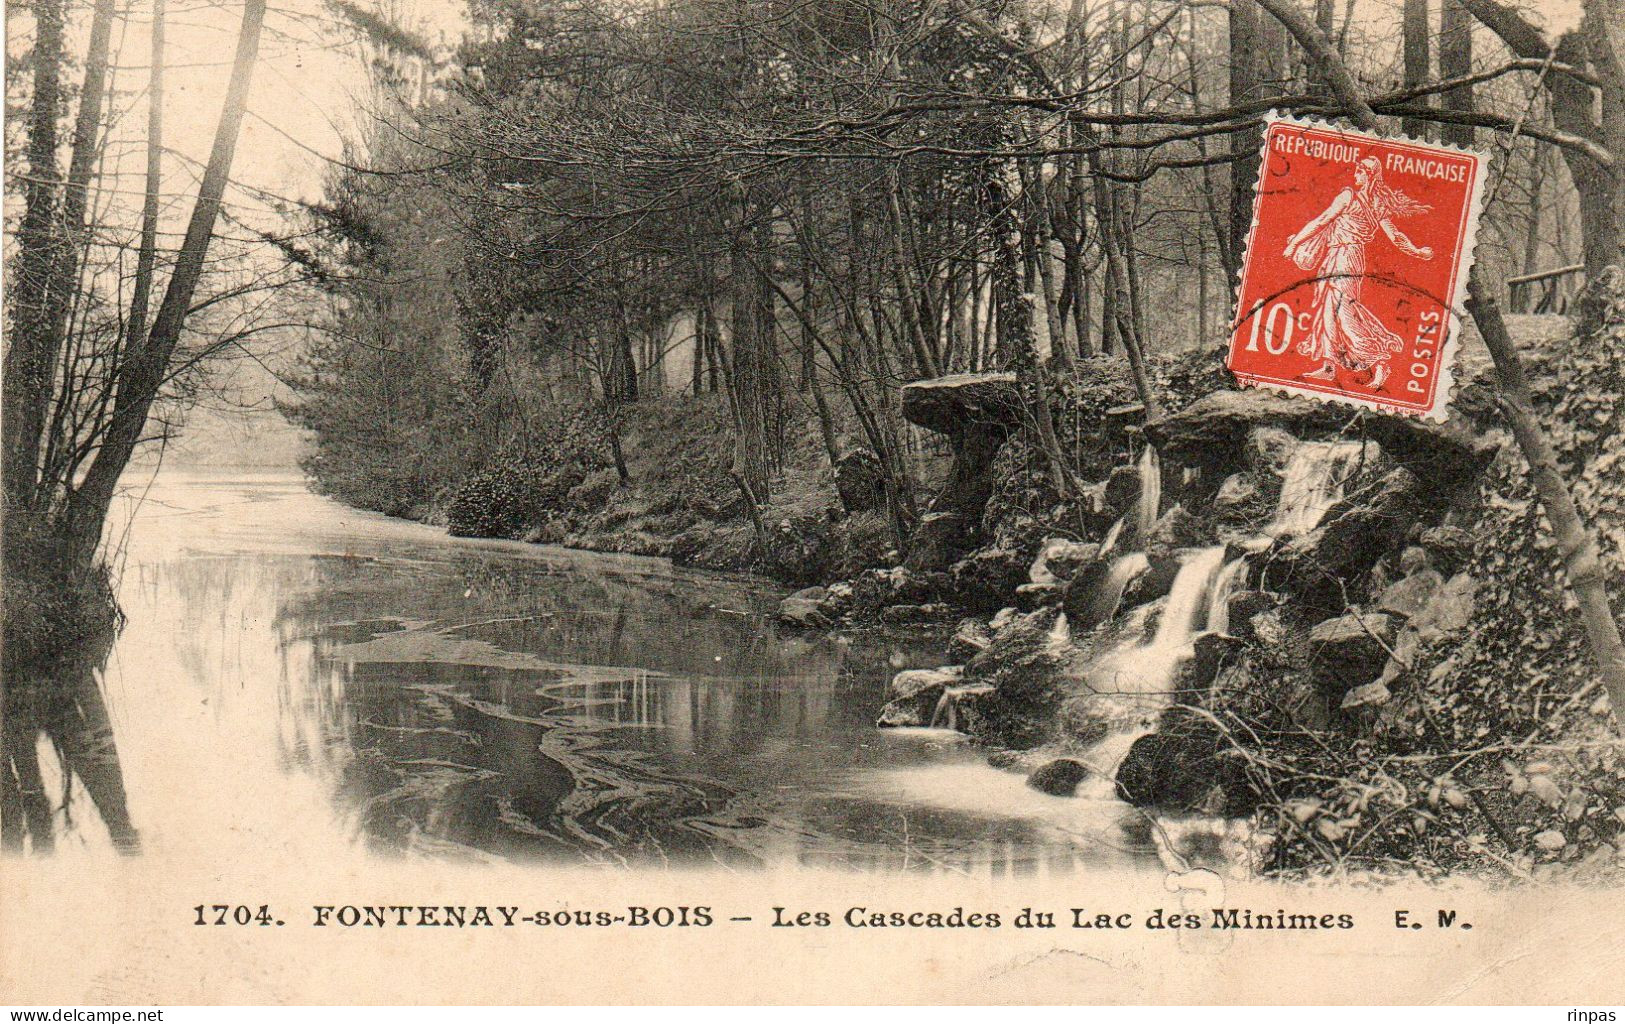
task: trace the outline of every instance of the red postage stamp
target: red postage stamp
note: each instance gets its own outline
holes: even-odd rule
[[[1260,386],[1390,413],[1444,420],[1449,399],[1460,301],[1464,298],[1485,177],[1485,157],[1469,150],[1371,134],[1272,113],[1266,121],[1259,181],[1240,282],[1227,365],[1243,386]]]

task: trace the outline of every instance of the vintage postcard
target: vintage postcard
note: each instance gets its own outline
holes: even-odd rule
[[[1625,140],[1617,1],[905,0],[33,0],[7,6],[0,791],[0,1001],[17,1021],[157,1020],[165,1008],[747,1004],[1427,1005],[1538,1004],[1571,1023],[1606,1024],[1625,996],[1624,644]]]

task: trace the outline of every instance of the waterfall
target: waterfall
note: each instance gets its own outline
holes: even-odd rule
[[[1244,556],[1233,559],[1224,565],[1214,582],[1208,604],[1207,629],[1219,633],[1229,633],[1229,617],[1228,608],[1229,600],[1246,577],[1247,563]]]
[[[1120,516],[1108,530],[1100,544],[1100,556],[1106,556],[1115,551],[1124,525],[1124,519]]]
[[[1152,647],[1185,647],[1206,624],[1207,597],[1215,577],[1224,563],[1225,546],[1220,545],[1201,550],[1182,563],[1174,580]]]
[[[1344,483],[1352,466],[1363,456],[1365,444],[1359,441],[1339,442],[1304,442],[1294,450],[1285,470],[1282,488],[1275,515],[1265,532],[1270,538],[1286,535],[1300,536],[1313,530],[1329,509],[1342,499]]]
[[[1123,593],[1129,583],[1145,571],[1149,565],[1147,557],[1143,552],[1133,552],[1114,559],[1092,594],[1081,625],[1085,630],[1110,620],[1115,614]]]
[[[1148,443],[1143,450],[1139,461],[1140,491],[1136,514],[1136,534],[1142,547],[1157,520],[1161,506],[1161,475],[1160,458],[1155,448]]]
[[[946,687],[935,706],[929,727],[958,731],[960,727],[959,701],[969,696],[985,695],[994,691],[991,683],[970,683]]]
[[[1121,647],[1107,655],[1090,674],[1093,688],[1100,693],[1158,695],[1167,694],[1178,667],[1190,656],[1192,639],[1207,625],[1209,604],[1208,597],[1224,563],[1225,547],[1221,545],[1196,551],[1182,563],[1175,577],[1155,633],[1149,640]]]
[[[1135,741],[1153,729],[1157,716],[1168,706],[1181,666],[1193,656],[1195,638],[1204,631],[1229,632],[1229,600],[1248,581],[1248,554],[1226,560],[1227,544],[1186,552],[1173,580],[1154,631],[1144,627],[1154,606],[1142,605],[1122,617],[1116,633],[1123,638],[1084,667],[1082,681],[1098,696],[1091,714],[1098,715],[1108,732],[1078,756],[1092,769],[1086,792],[1100,799],[1115,799],[1115,772]],[[1343,497],[1345,481],[1365,454],[1364,442],[1302,442],[1293,451],[1284,470],[1282,490],[1271,521],[1260,534],[1238,545],[1248,553],[1266,550],[1276,538],[1308,534]],[[1148,557],[1142,550],[1114,556],[1091,596],[1082,628],[1088,629],[1116,619],[1122,595],[1132,580],[1148,569]],[[1114,555],[1125,520],[1132,522],[1135,545],[1142,548],[1161,510],[1161,468],[1156,450],[1148,445],[1140,458],[1141,489],[1134,515],[1116,523],[1101,546],[1102,557]],[[946,692],[933,723],[953,725],[959,719]]]

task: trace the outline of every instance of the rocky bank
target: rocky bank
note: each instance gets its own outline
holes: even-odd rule
[[[948,440],[953,462],[899,565],[867,569],[842,582],[808,587],[783,601],[781,618],[802,627],[958,619],[940,669],[903,671],[894,678],[878,726],[956,728],[989,748],[992,764],[1029,772],[1030,785],[1052,795],[1116,796],[1156,820],[1243,820],[1249,825],[1250,866],[1267,872],[1478,869],[1523,875],[1618,872],[1625,808],[1618,749],[1518,453],[1496,415],[1486,352],[1467,337],[1453,414],[1444,425],[1364,414],[1260,390],[1237,391],[1215,375],[1216,353],[1161,369],[1172,412],[1150,421],[1109,365],[1090,365],[1050,397],[1075,470],[1069,493],[1059,493],[1023,429],[1015,379],[996,373],[919,382],[904,388],[903,415]],[[1603,537],[1604,557],[1619,575],[1625,485],[1618,434],[1625,313],[1619,300],[1593,300],[1594,329],[1580,339],[1562,318],[1511,318],[1574,476],[1582,504]],[[1508,635],[1509,619],[1533,634]]]

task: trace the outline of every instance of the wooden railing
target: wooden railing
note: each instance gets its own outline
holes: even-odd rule
[[[1583,263],[1566,266],[1507,279],[1509,289],[1508,304],[1512,311],[1523,313],[1566,313],[1570,304],[1583,285]],[[1538,292],[1538,300],[1532,302]]]

